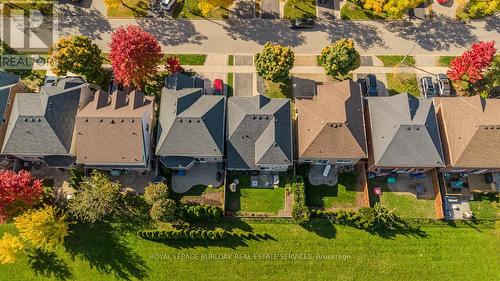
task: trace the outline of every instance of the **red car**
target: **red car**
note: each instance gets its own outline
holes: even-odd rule
[[[214,90],[214,94],[223,94],[224,83],[223,83],[222,79],[215,79],[213,83]]]

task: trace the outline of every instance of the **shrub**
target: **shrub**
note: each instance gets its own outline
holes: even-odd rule
[[[350,71],[358,68],[361,64],[360,60],[360,56],[356,49],[355,49],[353,40],[344,38],[339,40],[323,49],[319,58],[324,68],[327,75],[332,77],[343,76],[347,75]]]
[[[179,207],[175,201],[170,199],[161,199],[153,203],[150,209],[150,215],[152,219],[156,221],[171,222],[177,220],[180,216],[179,211]]]
[[[138,234],[141,238],[151,240],[217,240],[224,239],[228,238],[230,233],[227,231],[222,229],[210,230],[198,228],[196,229],[178,229],[163,231],[158,230],[146,231],[139,231]]]
[[[222,209],[219,207],[214,206],[210,205],[206,205],[202,204],[203,205],[183,205],[183,209],[185,218],[194,220],[198,220],[219,219],[222,215]]]
[[[146,202],[147,203],[151,205],[160,200],[163,200],[168,199],[169,195],[169,191],[168,186],[164,183],[149,183],[149,184],[145,189],[144,198]]]
[[[292,213],[295,223],[302,224],[308,221],[310,217],[310,211],[306,203],[305,186],[303,178],[298,175],[293,183],[292,181],[292,191],[294,199]]]

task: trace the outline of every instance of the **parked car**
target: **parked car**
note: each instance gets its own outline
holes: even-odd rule
[[[437,77],[437,88],[438,86],[439,95],[444,96],[450,96],[451,94],[451,87],[450,82],[446,74],[438,74]]]
[[[368,74],[365,79],[365,84],[367,91],[367,96],[378,96],[378,89],[376,76],[372,74]]]
[[[215,94],[221,95],[223,94],[223,90],[224,86],[223,80],[219,79],[215,79],[213,83],[214,93]]]
[[[56,78],[58,77],[52,76],[45,76],[45,77],[44,81],[43,86],[54,86],[56,83],[58,79]]]
[[[288,26],[292,29],[309,29],[314,28],[315,23],[314,20],[315,19],[307,18],[303,18],[299,19],[294,19],[290,20],[290,25]]]
[[[161,9],[166,11],[170,11],[172,8],[176,1],[177,0],[161,0],[160,5]]]
[[[437,94],[436,89],[433,82],[432,78],[430,76],[426,76],[421,78],[421,85],[423,93],[423,95],[427,98],[431,98],[436,96]]]

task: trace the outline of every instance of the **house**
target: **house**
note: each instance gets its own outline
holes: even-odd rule
[[[38,162],[45,162],[48,166],[64,168],[71,166],[75,161],[76,138],[74,136],[74,130],[77,112],[87,105],[92,97],[92,93],[83,79],[73,77],[59,80],[56,86],[42,87],[40,93],[17,93],[12,106],[12,110],[1,152],[4,155],[14,156],[27,161]]]
[[[0,124],[0,147],[2,147],[5,135],[7,130],[8,122],[11,112],[14,99],[17,93],[24,91],[24,87],[18,76],[11,74],[6,72],[0,71],[0,116],[2,121]]]
[[[136,90],[129,93],[118,91],[110,93],[100,90],[95,93],[94,99],[89,103],[77,114],[76,123],[76,161],[88,168],[111,170],[146,170],[150,169],[152,131],[153,125],[154,103],[154,97],[146,96],[141,92]]]
[[[236,170],[285,171],[293,164],[292,151],[291,107],[289,99],[271,99],[261,95],[250,97],[229,97],[228,102],[227,157],[227,170]]]
[[[472,192],[497,192],[500,188],[500,150],[498,146],[500,142],[500,99],[484,99],[479,96],[465,97],[435,98],[434,101],[437,113],[445,159],[445,166],[440,168],[449,191],[463,192],[463,186]],[[498,189],[494,186],[496,180]]]
[[[359,84],[351,80],[347,80],[340,82],[330,82],[316,85],[316,95],[311,98],[298,99],[296,102],[298,139],[298,163],[328,164],[343,165],[353,165],[362,159],[367,158],[367,147],[366,143],[362,96]]]
[[[225,97],[221,95],[205,95],[203,91],[203,84],[201,79],[191,77],[178,73],[167,78],[166,86],[162,89],[157,142],[156,153],[162,164],[168,168],[180,170],[190,170],[195,164],[206,163],[219,163],[223,162],[225,136],[224,132],[225,116]]]
[[[384,175],[393,172],[402,173],[423,173],[437,167],[444,168],[444,161],[436,115],[432,100],[428,99],[418,98],[406,93],[388,97],[368,97],[365,115],[369,153],[368,164],[368,171]]]

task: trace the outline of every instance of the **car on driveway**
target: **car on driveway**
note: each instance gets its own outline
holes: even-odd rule
[[[432,98],[436,96],[437,96],[437,92],[433,82],[432,78],[433,77],[427,76],[421,78],[421,85],[423,93],[423,95],[427,98]]]
[[[300,19],[294,19],[290,20],[290,25],[288,26],[292,29],[309,29],[314,28],[315,23],[314,19],[308,18],[302,18]]]
[[[451,87],[450,82],[446,74],[438,74],[437,77],[437,85],[440,97],[441,96],[450,96],[451,94]]]
[[[365,79],[366,93],[367,96],[378,96],[378,91],[377,80],[376,76],[372,74],[368,74]]]

